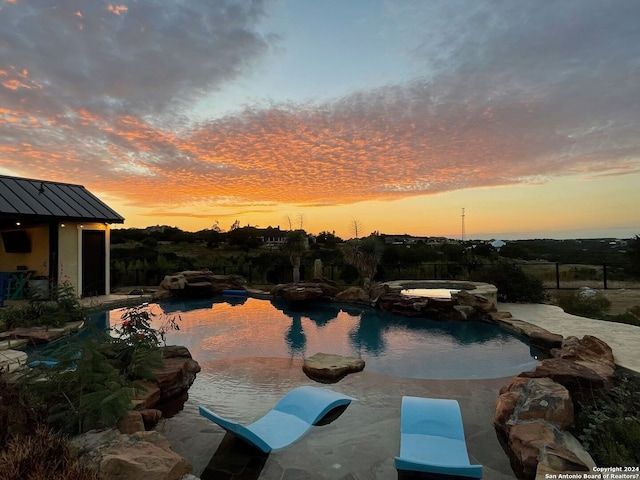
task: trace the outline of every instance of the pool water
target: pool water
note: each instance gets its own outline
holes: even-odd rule
[[[166,343],[187,346],[195,360],[202,364],[208,361],[250,357],[305,358],[319,352],[353,356],[364,359],[366,363],[365,370],[402,377],[429,379],[475,379],[507,377],[531,368],[536,362],[527,341],[498,326],[478,321],[444,322],[419,318],[412,318],[386,313],[370,307],[336,303],[317,303],[303,310],[294,308],[287,303],[249,298],[227,297],[220,296],[213,299],[165,302],[148,306],[156,316],[153,324],[156,328],[170,318],[175,318],[180,330],[167,331]],[[105,325],[114,326],[121,322],[122,308],[94,315],[94,320]]]

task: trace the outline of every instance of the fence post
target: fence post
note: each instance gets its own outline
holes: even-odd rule
[[[608,288],[607,283],[607,267],[606,262],[603,262],[603,282],[605,291]]]
[[[560,289],[560,275],[559,262],[557,262],[555,263],[556,275],[556,289]]]

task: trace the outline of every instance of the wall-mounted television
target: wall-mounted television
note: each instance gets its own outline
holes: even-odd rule
[[[14,231],[7,231],[1,232],[5,253],[27,253],[31,252],[31,243],[26,231],[24,230],[18,230]]]

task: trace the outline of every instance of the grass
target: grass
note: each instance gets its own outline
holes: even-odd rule
[[[604,296],[600,292],[593,296],[583,296],[580,291],[565,292],[556,292],[552,295],[554,302],[563,309],[567,313],[583,317],[633,325],[640,326],[640,306],[635,306],[627,310],[625,313],[613,315],[607,313],[612,303]]]

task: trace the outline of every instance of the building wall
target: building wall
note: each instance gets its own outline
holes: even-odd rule
[[[79,234],[80,224],[74,223],[62,223],[58,225],[59,244],[58,253],[58,281],[60,284],[67,283],[73,285],[77,293],[79,284],[79,264],[78,260],[79,256],[78,251],[80,243],[79,240]]]

